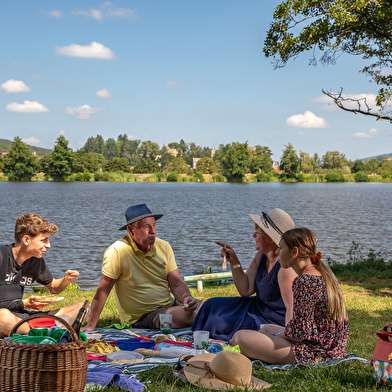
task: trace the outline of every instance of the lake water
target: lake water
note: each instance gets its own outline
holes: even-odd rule
[[[99,282],[102,256],[105,248],[126,233],[117,229],[126,223],[124,213],[128,206],[145,202],[154,213],[165,214],[157,223],[157,236],[169,242],[173,247],[179,270],[182,276],[198,274],[210,265],[215,273],[221,271],[220,247],[215,244],[215,240],[226,242],[235,249],[244,268],[248,267],[255,254],[253,234],[254,224],[246,214],[259,214],[278,207],[289,213],[297,226],[306,226],[313,230],[318,240],[318,246],[325,260],[328,256],[339,262],[346,262],[346,254],[353,241],[360,243],[366,251],[370,248],[385,252],[388,260],[392,259],[391,239],[392,227],[392,211],[391,207],[392,185],[380,183],[301,183],[297,184],[271,183],[234,184],[228,183],[111,183],[105,182],[69,183],[36,182],[24,183],[0,182],[0,244],[12,243],[16,216],[33,211],[59,226],[59,234],[51,237],[51,248],[44,257],[55,277],[62,277],[65,270],[76,269],[80,271],[79,286],[84,287],[96,286]]]

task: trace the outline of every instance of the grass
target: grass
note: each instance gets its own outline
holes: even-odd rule
[[[354,256],[354,250],[349,256],[351,260],[346,266],[336,265],[330,259],[331,266],[340,281],[345,298],[347,311],[349,316],[350,328],[347,351],[355,354],[370,361],[373,357],[373,352],[377,338],[375,332],[386,324],[392,322],[392,289],[391,265],[383,259],[381,254],[370,250],[368,255]],[[272,371],[262,367],[254,367],[253,375],[273,384],[269,391],[376,391],[377,389],[372,383],[373,368],[370,363],[366,364],[358,361],[347,361],[331,367],[297,368],[289,371]],[[150,392],[179,391],[209,391],[206,389],[183,383],[173,376],[171,368],[166,366],[160,366],[138,374],[138,380],[148,383],[147,388]],[[191,294],[198,298],[203,299],[220,296],[237,296],[238,292],[233,284],[225,286],[207,286],[199,296],[195,288],[191,288]],[[111,293],[104,308],[97,326],[102,327],[119,321],[113,294]],[[66,305],[74,302],[92,298],[95,290],[82,291],[71,285],[64,294],[65,298],[61,304]],[[121,391],[115,387],[108,387],[103,389],[95,389],[105,392]],[[354,244],[352,250],[356,248],[357,244]]]

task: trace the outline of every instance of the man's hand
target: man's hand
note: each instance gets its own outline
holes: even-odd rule
[[[79,275],[79,272],[75,270],[67,270],[64,277],[65,281],[69,284],[74,283],[76,283],[77,280]]]
[[[26,299],[23,300],[24,306],[24,308],[29,308],[31,309],[38,310],[46,306],[50,305],[53,301],[43,302],[40,301],[40,296],[31,296]]]
[[[183,302],[183,309],[187,312],[193,312],[195,311],[197,306],[197,302],[195,298],[192,295],[188,294],[190,295],[185,296]]]

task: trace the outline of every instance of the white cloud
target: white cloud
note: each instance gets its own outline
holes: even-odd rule
[[[60,11],[56,10],[53,10],[48,12],[48,16],[58,18],[62,18],[64,15],[64,13]]]
[[[93,108],[86,104],[78,107],[66,107],[66,114],[74,116],[79,119],[87,119],[91,118],[91,115],[95,114],[100,111],[105,110],[102,108]]]
[[[322,118],[315,115],[311,112],[310,111],[306,111],[302,116],[302,114],[294,115],[290,117],[286,120],[286,124],[290,126],[292,126],[304,128],[326,128],[328,125],[326,121]]]
[[[106,89],[101,89],[103,90],[98,90],[95,95],[98,97],[103,98],[111,98],[114,96]]]
[[[181,84],[176,81],[172,80],[170,81],[166,81],[166,86],[170,88],[182,88],[185,86]]]
[[[298,134],[303,135],[306,133],[303,131],[299,131]]]
[[[61,130],[59,131],[59,135],[64,135],[67,133],[65,131]]]
[[[80,16],[89,17],[100,21],[106,18],[121,18],[128,19],[132,21],[138,21],[138,16],[135,10],[132,10],[128,8],[120,8],[110,2],[106,2],[100,6],[100,10],[91,8],[88,10],[73,10],[72,14],[76,16]]]
[[[27,144],[38,144],[42,142],[39,139],[32,137],[28,138],[26,138],[22,139],[23,142]]]
[[[4,90],[7,94],[16,93],[26,92],[31,91],[30,87],[26,85],[23,81],[19,80],[10,79],[2,84],[1,85],[0,89]]]
[[[68,46],[63,47],[55,46],[54,50],[56,54],[58,54],[73,57],[93,58],[104,59],[113,59],[115,56],[113,51],[107,47],[100,43],[94,41],[89,45],[82,45],[72,44]]]
[[[45,106],[36,101],[24,101],[23,105],[16,102],[11,103],[6,106],[6,110],[13,112],[28,113],[49,112],[51,111]]]
[[[369,138],[374,136],[374,134],[378,132],[378,130],[374,128],[371,128],[369,131],[369,133],[363,132],[358,132],[354,134],[351,135],[355,137],[365,138]]]
[[[358,132],[354,134],[352,134],[352,136],[362,138],[367,138],[372,137],[364,132]]]

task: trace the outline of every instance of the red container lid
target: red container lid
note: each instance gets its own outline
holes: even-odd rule
[[[29,323],[30,328],[49,328],[56,325],[56,323],[54,319],[48,318],[38,318],[36,319],[30,320]]]

